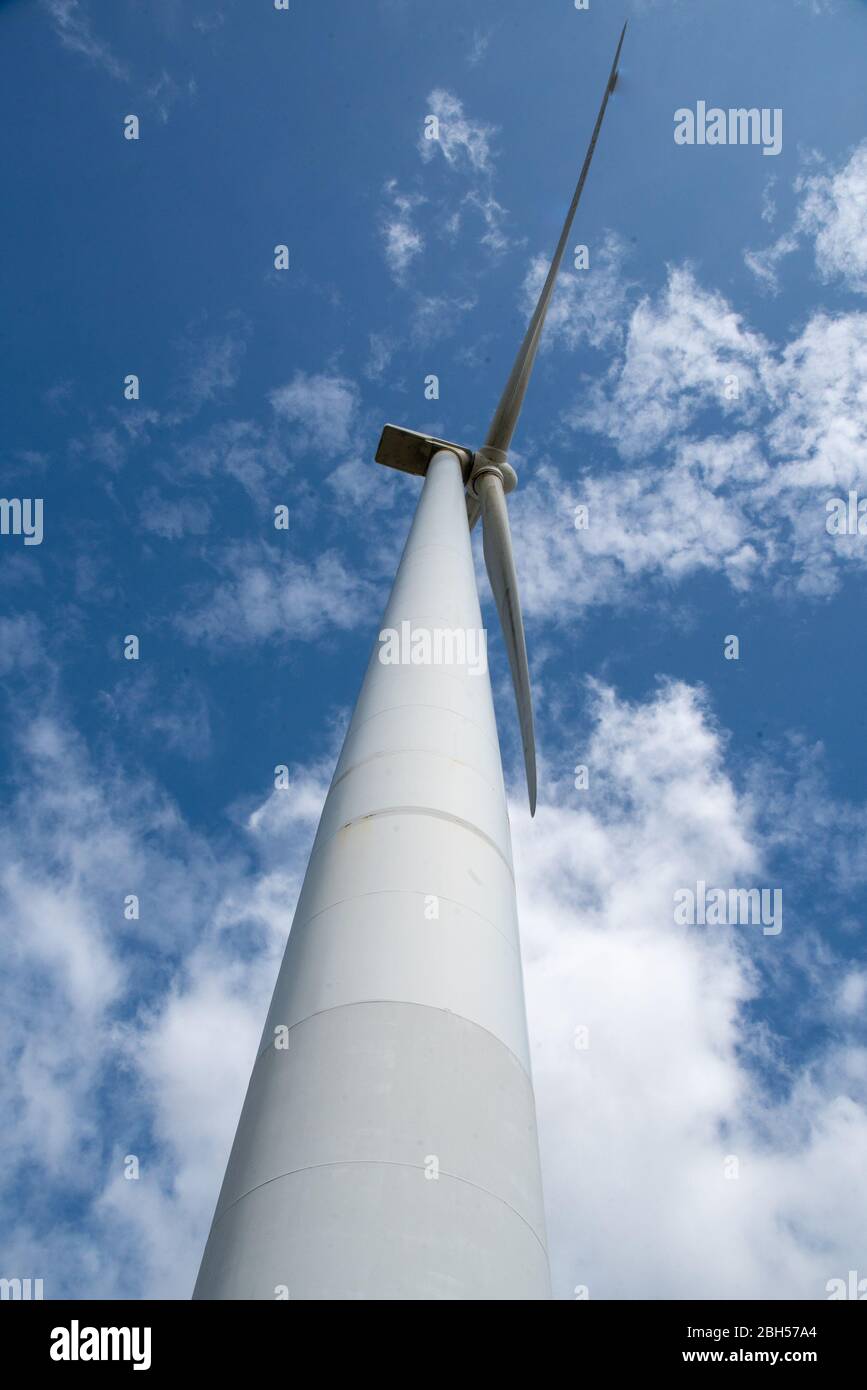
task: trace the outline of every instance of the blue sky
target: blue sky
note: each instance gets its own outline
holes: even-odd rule
[[[854,0],[624,0],[577,11],[569,1],[321,0],[278,13],[269,2],[17,0],[0,4],[0,144],[6,199],[0,234],[3,496],[44,498],[43,544],[0,536],[3,825],[0,906],[6,960],[0,1098],[10,1153],[0,1211],[1,1274],[45,1278],[47,1296],[188,1296],[322,799],[408,525],[417,484],[371,463],[386,419],[474,445],[483,437],[558,232],[624,16],[630,19],[621,72],[575,229],[591,267],[565,268],[517,437],[512,515],[534,681],[542,771],[537,821],[526,818],[512,698],[498,637],[490,654],[513,814],[550,1239],[557,1296],[824,1297],[826,1280],[867,1268],[867,1228],[861,1178],[867,1156],[865,666],[861,633],[865,538],[828,535],[826,501],[867,487],[867,155],[863,93],[867,6]],[[697,882],[783,889],[784,931],[672,926],[672,891]],[[674,111],[697,103],[782,110],[783,147],[675,145]],[[272,790],[278,763],[293,768],[291,794]],[[140,895],[141,920],[124,921],[123,898]],[[590,766],[590,790],[573,788],[575,763]],[[126,374],[140,376],[140,401],[123,399]],[[140,1180],[123,1179],[125,1155],[139,1156]],[[128,633],[140,637],[140,660],[122,658]],[[740,637],[740,660],[723,659],[726,635]],[[427,115],[439,115],[440,141],[423,139]],[[594,1039],[585,1057],[572,1043],[582,1025]],[[139,116],[140,139],[123,139],[126,115]],[[278,243],[289,246],[289,270],[273,269]],[[587,532],[572,524],[579,503],[591,508]],[[278,504],[290,508],[287,532],[272,526]]]

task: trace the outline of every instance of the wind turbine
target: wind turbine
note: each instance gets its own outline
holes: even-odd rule
[[[507,457],[557,276],[617,71],[625,24],[583,165],[547,278],[483,446],[476,450],[386,424],[376,462],[425,477],[422,492],[384,617],[382,633],[411,635],[408,659],[385,662],[382,641],[374,648],[321,817],[195,1288],[197,1299],[543,1299],[551,1297],[507,804],[487,665],[460,659],[460,638],[482,630],[469,530],[481,514],[485,563],[500,617],[517,700],[531,813],[537,803],[534,728],[525,641],[505,498],[517,482]],[[416,638],[445,633],[439,650]]]

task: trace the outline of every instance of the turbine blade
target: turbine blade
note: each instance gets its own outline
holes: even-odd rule
[[[533,366],[545,319],[574,218],[590,166],[610,94],[616,83],[619,59],[627,25],[624,24],[617,47],[613,63],[577,184],[547,277],[506,386],[494,416],[485,442],[488,446],[507,453],[517,421]]]
[[[537,787],[533,710],[526,647],[508,517],[504,490],[498,473],[490,472],[481,476],[478,481],[483,527],[483,547],[486,566],[497,607],[507,651],[516,699],[522,740],[531,815],[535,815]]]

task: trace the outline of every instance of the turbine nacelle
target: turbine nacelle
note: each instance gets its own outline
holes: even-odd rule
[[[469,480],[474,454],[470,448],[391,424],[385,424],[375,456],[376,463],[419,476],[425,476],[431,459],[438,450],[446,449],[456,454],[461,464],[465,483]]]

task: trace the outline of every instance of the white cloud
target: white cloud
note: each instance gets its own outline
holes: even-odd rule
[[[216,423],[201,435],[195,436],[172,448],[169,460],[157,465],[169,481],[190,477],[210,477],[222,473],[235,479],[251,496],[263,504],[270,499],[267,486],[276,477],[284,478],[289,469],[288,462],[274,435],[266,434],[255,421],[230,419]],[[160,506],[149,491],[146,495],[150,523],[148,528],[165,535],[174,534],[178,526],[197,534],[207,527],[208,511],[202,512],[202,505],[183,499]]]
[[[760,251],[747,250],[744,254],[744,259],[747,266],[762,284],[763,288],[776,294],[779,290],[778,264],[781,260],[798,249],[799,241],[794,233],[786,233],[768,248]]]
[[[223,26],[225,22],[225,15],[220,9],[212,13],[208,13],[195,17],[192,21],[192,27],[198,32],[204,35],[211,34]]]
[[[224,649],[272,639],[314,641],[335,628],[344,631],[368,626],[371,601],[375,603],[375,590],[334,551],[321,552],[311,564],[269,546],[244,543],[226,547],[219,566],[226,578],[177,617],[177,628],[189,642],[207,644]]]
[[[748,330],[720,294],[701,289],[689,268],[671,268],[665,289],[656,301],[646,297],[632,310],[623,358],[614,364],[605,384],[593,383],[585,401],[572,408],[570,423],[609,434],[624,457],[637,457],[651,452],[657,445],[684,431],[704,408],[713,405],[728,414],[748,411],[762,385],[769,349],[763,337]],[[727,378],[737,376],[739,398],[730,400],[725,394]]]
[[[778,266],[781,260],[798,249],[804,238],[812,239],[816,266],[823,282],[840,280],[853,292],[867,293],[867,140],[855,149],[845,166],[835,172],[821,171],[799,175],[794,186],[800,199],[794,225],[765,250],[745,252],[745,262],[766,288],[775,292],[779,289]]]
[[[126,805],[110,774],[104,780],[91,776],[84,747],[54,716],[39,712],[38,701],[30,728],[20,731],[14,752],[18,769],[0,856],[0,925],[8,967],[3,981],[3,1096],[8,1140],[7,1178],[24,1162],[68,1185],[70,1195],[91,1178],[98,1155],[93,1093],[115,1032],[114,1011],[131,985],[128,963],[121,959],[120,944],[147,940],[157,953],[165,946],[159,915],[173,896],[177,918],[189,910],[198,888],[195,870],[185,885],[169,863],[160,877],[148,883],[146,911],[140,924],[124,922],[123,894],[141,890],[150,856],[146,841],[169,828],[169,808],[145,788],[126,787]],[[144,993],[150,967],[142,968],[137,983]],[[177,923],[177,945],[182,945],[182,933]]]
[[[134,730],[140,738],[154,740],[161,749],[169,749],[177,755],[187,759],[203,759],[211,753],[210,709],[207,698],[201,686],[189,677],[173,674],[167,689],[161,689],[158,674],[144,667],[132,680],[125,674],[110,691],[100,691],[98,698],[103,713],[122,727]]]
[[[384,243],[384,253],[388,268],[398,283],[404,283],[410,265],[422,251],[425,244],[423,236],[413,222],[415,210],[426,201],[422,196],[402,193],[398,190],[395,179],[386,182],[385,190],[390,205],[381,220],[381,231]]]
[[[376,466],[371,460],[352,458],[342,463],[328,475],[326,482],[333,495],[333,504],[344,516],[352,518],[357,530],[370,517],[375,533],[381,536],[384,523],[384,512],[394,505],[396,493],[393,485],[394,477],[391,470]]]
[[[839,987],[838,996],[838,1005],[842,1013],[853,1018],[863,1016],[867,1002],[867,969],[852,968],[848,971]]]
[[[751,330],[720,295],[704,291],[689,269],[671,268],[665,290],[634,307],[624,330],[623,348],[604,377],[587,383],[579,400],[563,417],[569,425],[606,435],[632,469],[591,464],[578,479],[567,462],[556,469],[542,463],[511,503],[521,521],[514,527],[527,610],[548,616],[629,595],[629,581],[654,572],[673,581],[702,568],[723,572],[735,588],[747,588],[758,579],[795,586],[806,595],[826,596],[837,587],[841,566],[867,564],[865,536],[828,535],[826,502],[853,489],[867,493],[867,314],[816,315],[781,349]],[[595,321],[568,285],[552,334],[570,343],[592,336]],[[590,529],[574,532],[570,517],[575,504],[590,505]],[[727,416],[729,434],[720,433]]]
[[[458,298],[445,295],[425,295],[419,294],[414,297],[411,327],[411,338],[416,345],[427,346],[443,338],[450,336],[459,329],[462,317],[476,306],[476,300],[468,295]]]
[[[38,664],[41,659],[41,626],[38,619],[32,614],[22,614],[9,617],[0,616],[0,676],[30,668]]]
[[[768,547],[747,495],[723,496],[719,490],[722,481],[760,480],[768,471],[749,434],[684,446],[666,467],[592,473],[577,482],[566,478],[550,464],[537,468],[531,481],[512,497],[514,540],[523,606],[528,616],[564,621],[589,606],[623,601],[643,592],[639,582],[655,576],[671,585],[701,570],[721,570],[737,590],[747,586]],[[590,508],[588,529],[576,529],[574,508],[580,505]]]
[[[812,13],[817,16],[825,14],[834,13],[837,8],[837,0],[798,0],[799,3],[808,6]]]
[[[476,27],[473,33],[471,45],[466,57],[466,61],[470,67],[475,67],[482,61],[488,50],[494,30],[482,31]]]
[[[162,123],[166,124],[173,108],[180,99],[185,95],[191,99],[195,97],[197,89],[195,79],[191,78],[183,85],[177,82],[164,68],[160,76],[147,90],[147,95],[154,104],[158,115]]]
[[[438,125],[437,138],[426,138],[424,130],[419,139],[419,150],[423,159],[428,162],[440,152],[450,167],[465,168],[477,173],[491,174],[493,170],[491,144],[496,128],[472,120],[466,116],[462,102],[456,95],[442,88],[435,88],[427,97],[427,114],[436,118]]]
[[[498,202],[489,189],[474,189],[467,194],[465,202],[476,209],[481,215],[485,226],[485,230],[479,241],[496,255],[502,253],[509,247],[510,243],[502,228],[502,224],[506,216],[506,209]]]
[[[69,50],[80,54],[109,73],[114,79],[125,80],[129,75],[126,66],[117,59],[108,44],[96,36],[92,31],[90,17],[80,0],[41,0],[42,8],[48,13],[62,45]]]
[[[777,181],[777,175],[771,174],[766,179],[762,192],[761,217],[763,221],[770,223],[775,219],[777,210],[776,203],[772,193]]]
[[[112,472],[118,472],[125,466],[129,450],[115,427],[97,426],[85,438],[75,438],[70,441],[70,453],[76,457],[84,456],[86,462],[94,462],[107,468]]]
[[[597,349],[621,341],[627,300],[631,286],[622,273],[626,246],[615,234],[608,232],[599,248],[591,248],[590,264],[586,270],[572,270],[567,263],[561,267],[545,324],[541,346],[543,351],[559,340],[572,351],[585,341]],[[550,266],[550,258],[537,254],[530,262],[522,288],[521,307],[528,320],[535,307]]]
[[[386,260],[390,269],[398,280],[402,279],[415,256],[423,250],[424,242],[419,232],[409,224],[408,219],[392,218],[385,223],[384,231]]]
[[[588,1285],[592,1298],[823,1298],[826,1281],[857,1265],[867,1235],[859,1178],[867,1155],[867,1054],[844,1038],[803,1066],[786,1095],[755,1066],[768,1049],[761,1027],[749,1024],[745,1006],[761,988],[754,964],[760,953],[785,950],[782,936],[748,943],[739,935],[753,928],[677,928],[672,921],[673,890],[699,880],[724,885],[765,884],[768,870],[751,803],[737,794],[724,767],[724,741],[695,690],[672,684],[646,704],[629,705],[607,690],[598,690],[582,761],[590,766],[590,791],[563,794],[531,823],[520,800],[512,807],[529,1012],[555,1293],[568,1299],[577,1285]],[[725,1160],[738,1158],[739,1178],[725,1178]],[[589,1048],[575,1049],[578,1028],[589,1028]]]
[[[494,256],[499,256],[510,244],[503,230],[506,212],[493,193],[494,166],[491,143],[495,128],[467,118],[461,100],[451,92],[438,88],[429,93],[427,111],[418,143],[422,160],[428,164],[441,153],[446,170],[459,176],[464,191],[457,206],[452,206],[448,194],[437,197],[431,191],[424,194],[400,192],[395,179],[388,180],[385,186],[387,204],[379,220],[386,262],[396,282],[405,286],[411,268],[426,246],[426,239],[416,222],[417,209],[426,204],[429,208],[428,222],[435,236],[454,242],[464,223],[464,208],[472,209],[481,220],[483,229],[478,241]],[[434,129],[431,118],[438,123]]]
[[[507,212],[493,194],[494,163],[491,142],[497,128],[473,121],[466,115],[462,101],[453,93],[440,88],[429,93],[427,116],[417,145],[423,160],[428,164],[440,151],[448,169],[463,176],[470,183],[459,208],[441,212],[436,221],[439,234],[454,238],[461,227],[463,206],[473,208],[481,217],[484,227],[480,242],[496,257],[506,250],[510,243],[502,228]],[[435,137],[430,122],[431,116],[437,120]]]
[[[376,381],[381,380],[394,355],[398,339],[396,333],[369,333],[369,357],[364,369],[364,374],[368,379]]]
[[[14,1271],[45,1278],[47,1297],[189,1297],[317,816],[314,775],[282,795],[278,845],[270,845],[274,817],[248,815],[227,846],[191,833],[172,803],[141,770],[108,760],[97,764],[66,721],[38,692],[51,682],[39,680],[26,701],[29,721],[3,727],[13,741],[8,803],[0,833],[0,935],[6,966],[0,984],[0,1111],[6,1136],[1,1206],[5,1256]],[[131,1152],[140,1159],[140,1180],[124,1180],[124,1157]],[[140,919],[124,917],[126,894],[139,894]],[[254,875],[250,853],[265,867]]]
[[[839,276],[854,290],[867,294],[867,140],[857,148],[844,168],[836,174],[815,174],[803,178],[799,185],[803,198],[798,221],[799,228],[814,237],[816,265],[824,281]]]
[[[769,422],[768,437],[772,449],[783,461],[780,484],[792,487],[848,487],[867,480],[867,313],[843,315],[833,318],[820,312],[808,321],[799,337],[786,346],[773,381],[773,393],[778,406]]]
[[[335,454],[351,447],[353,430],[356,424],[359,405],[359,390],[352,381],[338,375],[310,374],[299,370],[288,384],[271,391],[269,400],[277,417],[293,426],[293,441],[296,447],[308,451],[321,451],[331,463]]]
[[[178,539],[188,534],[201,535],[207,532],[211,524],[212,516],[210,506],[204,498],[183,497],[173,500],[166,498],[155,488],[148,488],[142,495],[139,508],[139,523],[144,530],[152,532],[166,539]]]
[[[185,413],[193,415],[205,404],[230,391],[238,381],[241,360],[246,350],[243,330],[214,334],[189,335],[178,344],[181,361],[181,372],[174,393],[182,402]]]

